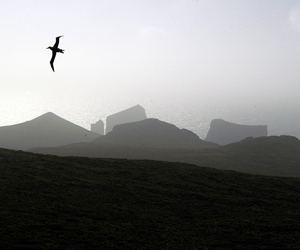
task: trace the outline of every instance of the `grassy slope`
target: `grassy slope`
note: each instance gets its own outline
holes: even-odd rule
[[[282,249],[299,249],[300,215],[299,211],[300,201],[300,180],[296,178],[284,178],[250,175],[229,171],[216,170],[180,163],[138,160],[97,159],[40,155],[0,149],[0,249]]]
[[[233,170],[247,173],[291,177],[300,177],[300,142],[296,137],[288,136],[268,136],[270,137],[248,138],[237,143],[233,143],[225,146],[214,148],[192,149],[163,149],[144,147],[135,147],[116,145],[101,145],[94,143],[82,143],[50,148],[40,148],[32,149],[32,151],[38,153],[51,154],[63,156],[79,156],[109,158],[146,159],[189,163],[201,166],[211,167],[220,169]]]

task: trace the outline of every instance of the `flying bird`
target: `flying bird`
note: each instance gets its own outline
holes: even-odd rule
[[[56,36],[56,41],[53,47],[50,46],[46,49],[51,49],[52,51],[52,56],[50,62],[51,67],[54,72],[55,72],[53,62],[54,64],[54,62],[56,55],[57,52],[62,53],[64,53],[64,50],[59,48],[58,49],[59,42],[59,38],[63,36],[58,36],[57,38]]]

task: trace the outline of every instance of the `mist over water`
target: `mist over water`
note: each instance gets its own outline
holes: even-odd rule
[[[181,128],[186,128],[196,133],[201,139],[205,139],[210,126],[210,124],[213,119],[223,119],[230,122],[247,125],[268,125],[268,135],[291,135],[300,138],[300,130],[298,125],[300,122],[299,114],[296,112],[296,108],[291,105],[293,104],[274,107],[266,107],[262,108],[240,104],[240,105],[234,107],[230,106],[211,105],[201,106],[202,105],[191,107],[180,107],[182,108],[175,107],[164,110],[155,110],[147,113],[155,117],[163,117],[161,119],[176,125]]]
[[[113,114],[129,108],[137,104],[145,108],[147,117],[150,118],[156,118],[175,125],[180,128],[185,128],[192,131],[198,135],[201,139],[205,139],[212,119],[223,119],[229,122],[248,125],[268,125],[268,135],[291,135],[300,138],[300,116],[297,110],[297,102],[290,101],[266,103],[260,102],[246,103],[241,101],[237,102],[209,100],[191,100],[182,101],[173,98],[155,99],[151,101],[146,101],[141,98],[105,98],[104,96],[82,95],[75,99],[62,98],[52,99],[50,95],[49,99],[33,97],[31,92],[12,97],[8,95],[5,99],[0,99],[0,111],[1,115],[0,126],[11,125],[31,120],[47,112],[52,112],[61,117],[80,126],[90,130],[90,125],[100,119],[105,122],[106,117]]]

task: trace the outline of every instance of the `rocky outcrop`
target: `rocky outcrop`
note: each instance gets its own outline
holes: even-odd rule
[[[139,105],[137,105],[130,108],[114,114],[107,117],[106,122],[106,129],[105,134],[106,134],[111,131],[112,131],[113,127],[116,125],[133,122],[140,121],[146,119],[147,119],[146,113],[144,108]]]
[[[52,147],[74,143],[85,142],[89,142],[100,136],[98,133],[92,132],[79,126],[72,123],[58,116],[53,113],[49,112],[38,117],[32,120],[22,123],[14,125],[0,127],[0,147],[5,148],[19,150],[26,150],[35,147]]]
[[[236,142],[240,141],[248,137],[252,137],[254,138],[258,137],[267,136],[267,126],[265,125],[244,125],[236,124],[225,121],[221,119],[214,119],[212,121],[206,138],[205,141],[213,142],[218,144],[221,145],[225,145]]]
[[[91,124],[91,131],[94,132],[95,132],[101,135],[104,135],[104,123],[100,118],[100,120],[93,124]]]
[[[117,125],[113,128],[113,130],[104,136],[98,138],[93,141],[94,143],[103,144],[118,145],[122,145],[140,147],[163,148],[193,149],[197,148],[212,147],[216,147],[217,145],[210,142],[206,142],[202,140],[194,133],[186,129],[180,129],[174,125],[155,119],[151,118],[136,122],[129,123]]]

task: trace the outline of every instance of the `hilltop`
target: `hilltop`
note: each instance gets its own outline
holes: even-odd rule
[[[94,132],[92,132],[70,122],[58,116],[51,112],[48,112],[32,120],[28,121],[18,124],[7,126],[0,127],[0,147],[11,149],[21,150],[25,150],[34,147],[51,147],[69,144],[71,143],[84,142],[92,141],[100,135]]]
[[[162,148],[182,148],[180,149],[191,148],[216,147],[219,145],[209,142],[202,140],[194,133],[186,129],[180,129],[174,125],[166,122],[160,121],[159,119],[150,118],[139,121],[122,124],[117,125],[113,127],[113,130],[104,136],[96,138],[92,143],[101,144],[109,144],[113,145],[134,146],[141,147]]]

